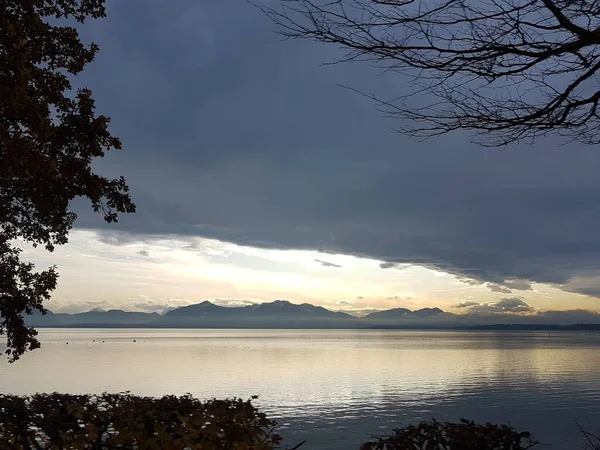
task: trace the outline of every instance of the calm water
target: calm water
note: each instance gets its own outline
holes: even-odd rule
[[[556,449],[582,449],[583,443],[573,420],[591,431],[600,432],[600,333],[532,332],[515,333],[469,332],[262,330],[161,330],[152,329],[118,330],[95,329],[75,330],[46,329],[39,332],[44,346],[11,365],[0,361],[0,392],[20,394],[55,391],[72,393],[129,391],[145,395],[182,394],[188,392],[203,398],[260,395],[259,405],[282,424],[282,431],[288,445],[308,438],[302,449],[357,449],[359,443],[396,426],[425,419],[457,420],[462,417],[480,421],[509,422]]]

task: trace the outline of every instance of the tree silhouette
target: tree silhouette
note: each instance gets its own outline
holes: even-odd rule
[[[96,44],[83,45],[76,29],[63,23],[74,20],[80,23],[105,16],[104,0],[7,0],[0,3],[0,333],[7,336],[7,353],[13,362],[27,350],[39,347],[36,331],[25,326],[24,316],[37,310],[44,313],[43,302],[58,283],[55,267],[37,274],[32,264],[21,262],[19,256],[21,250],[13,243],[18,239],[53,250],[56,245],[65,244],[76,217],[69,207],[75,197],[88,197],[95,211],[102,212],[107,222],[116,222],[118,213],[131,213],[135,211],[124,178],[108,179],[92,172],[91,162],[111,149],[121,149],[121,142],[107,130],[109,118],[94,113],[94,101],[90,90],[84,88],[73,93],[69,78],[79,73],[93,60],[98,48]]]
[[[598,107],[600,92],[598,73],[600,66],[600,0],[287,0],[281,0],[281,7],[272,8],[257,4],[279,27],[280,33],[287,37],[312,39],[340,46],[347,51],[338,61],[371,61],[388,71],[409,75],[411,82],[399,89],[410,92],[389,101],[370,94],[387,114],[404,119],[399,131],[423,138],[462,129],[472,130],[478,142],[487,145],[502,145],[520,141],[529,142],[552,131],[569,140],[590,143],[600,143]]]

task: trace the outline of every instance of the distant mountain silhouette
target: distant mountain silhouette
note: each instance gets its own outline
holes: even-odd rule
[[[374,319],[378,320],[383,319],[395,319],[407,317],[413,312],[406,308],[394,308],[392,309],[373,312],[365,316],[364,315],[364,319]]]
[[[233,315],[238,308],[226,307],[219,306],[209,301],[204,301],[200,303],[173,309],[165,313],[162,317],[183,317],[202,316],[225,315]]]
[[[405,308],[395,308],[382,311],[377,311],[367,315],[363,318],[367,320],[392,321],[402,319],[406,319],[425,318],[443,315],[452,315],[454,314],[447,313],[438,308],[428,308],[418,309],[415,311]]]
[[[97,309],[82,313],[70,314],[48,312],[45,316],[38,313],[25,317],[27,325],[37,327],[145,327],[168,328],[344,328],[352,329],[361,328],[392,328],[485,329],[533,329],[537,327],[558,326],[600,323],[600,314],[589,311],[551,311],[539,312],[533,315],[521,315],[499,314],[485,315],[448,313],[439,308],[424,308],[413,311],[406,308],[395,308],[371,313],[364,317],[359,318],[344,312],[334,311],[307,303],[295,304],[285,300],[277,300],[272,302],[235,307],[220,306],[209,301],[167,310],[163,314],[125,311],[116,309],[105,311]]]
[[[116,309],[105,311],[98,309],[94,309],[87,312],[71,314],[61,313],[53,313],[49,311],[44,315],[38,312],[30,316],[26,316],[26,321],[29,326],[39,327],[48,326],[62,326],[95,325],[99,326],[104,325],[126,325],[147,324],[161,316],[157,313],[130,312]]]
[[[435,307],[433,308],[425,308],[417,310],[412,313],[414,316],[423,317],[428,317],[441,315],[446,314],[451,314],[445,312],[439,308]]]
[[[413,318],[423,318],[447,314],[442,310],[436,307],[437,308],[425,308],[414,311],[406,308],[397,308],[375,312],[371,313],[364,317],[364,319],[371,320],[391,320]]]
[[[197,304],[179,308],[165,313],[155,324],[159,326],[211,327],[258,328],[256,327],[276,328],[337,328],[350,326],[355,327],[359,319],[346,313],[332,311],[322,307],[309,304],[296,304],[283,300],[277,300],[273,302],[237,307],[227,307],[219,306],[207,301]]]
[[[277,300],[271,303],[266,303],[250,305],[243,308],[245,314],[252,316],[288,316],[310,318],[326,318],[350,320],[354,320],[357,318],[346,313],[332,311],[322,307],[304,303],[299,305],[283,300]]]
[[[96,309],[87,312],[68,315],[64,315],[74,322],[77,323],[122,323],[126,324],[147,323],[161,316],[157,313],[132,312],[115,309],[105,311]]]

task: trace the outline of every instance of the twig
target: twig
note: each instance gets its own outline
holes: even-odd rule
[[[600,438],[599,438],[593,434],[584,430],[578,422],[574,418],[574,421],[577,426],[579,430],[585,437],[588,442],[589,445],[591,450],[596,450],[600,449]],[[596,444],[592,441],[592,437],[597,440],[597,444]]]

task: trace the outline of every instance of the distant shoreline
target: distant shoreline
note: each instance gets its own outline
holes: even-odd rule
[[[375,325],[359,327],[327,327],[329,328],[304,326],[291,327],[263,326],[258,327],[244,326],[181,326],[163,325],[150,323],[130,324],[100,324],[82,323],[76,324],[36,325],[36,328],[50,328],[55,329],[66,328],[75,329],[79,328],[84,329],[96,329],[103,328],[120,329],[129,328],[137,329],[141,328],[152,329],[219,329],[248,330],[264,329],[273,330],[396,330],[427,331],[600,331],[600,324],[545,325],[543,324],[504,324],[461,326],[411,326],[389,325]]]

